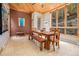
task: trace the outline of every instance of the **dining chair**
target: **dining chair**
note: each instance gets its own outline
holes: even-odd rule
[[[50,28],[50,32],[53,32],[54,34],[54,35],[50,37],[50,42],[51,40],[53,47],[54,52],[55,50],[55,28]]]
[[[57,45],[59,49],[60,45],[60,31],[57,27],[55,31],[56,39],[56,47]]]

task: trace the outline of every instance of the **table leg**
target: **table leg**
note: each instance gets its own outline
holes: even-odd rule
[[[48,50],[50,50],[50,36],[47,36],[47,39],[44,45],[44,48]]]
[[[29,41],[30,39],[30,33],[29,35]]]

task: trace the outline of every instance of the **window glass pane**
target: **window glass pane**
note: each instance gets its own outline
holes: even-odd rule
[[[72,35],[77,35],[77,29],[66,29],[66,33]]]
[[[19,21],[19,26],[22,27],[24,26],[25,22],[24,18],[20,18]]]
[[[58,28],[60,29],[60,33],[63,33],[64,35],[64,28]]]
[[[56,27],[56,11],[52,12],[52,26],[55,27]]]
[[[58,13],[58,26],[60,26],[60,27],[64,26],[64,8],[63,8],[59,10]]]
[[[69,4],[67,7],[67,26],[74,27],[72,26],[77,26],[77,4]]]
[[[37,24],[38,30],[40,30],[41,24],[41,20],[42,19],[38,18],[38,26]]]

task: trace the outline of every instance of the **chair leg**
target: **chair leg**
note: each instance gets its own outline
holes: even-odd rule
[[[58,42],[56,42],[56,47],[58,44]]]
[[[55,48],[54,41],[52,41],[53,49],[55,52]]]
[[[29,41],[30,39],[30,34],[29,36]]]
[[[58,48],[60,48],[60,43],[58,39]]]
[[[44,50],[43,49],[43,42],[41,42],[40,45],[40,51]]]
[[[33,37],[31,37],[31,40],[33,40]]]

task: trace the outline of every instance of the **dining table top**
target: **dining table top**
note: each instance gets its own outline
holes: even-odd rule
[[[45,31],[41,32],[40,30],[33,30],[32,32],[40,34],[47,35],[49,36],[54,35],[54,31],[50,32],[51,31]]]

